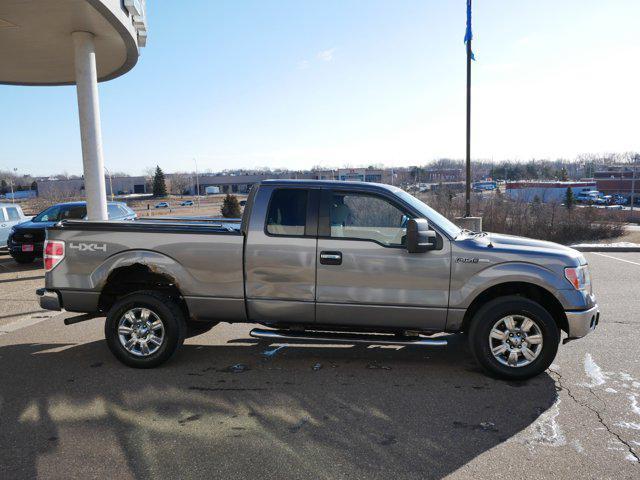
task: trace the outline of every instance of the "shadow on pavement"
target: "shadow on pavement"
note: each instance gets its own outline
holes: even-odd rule
[[[556,387],[547,373],[521,384],[490,379],[479,371],[467,353],[462,338],[455,337],[452,346],[442,349],[350,347],[295,345],[285,346],[269,358],[262,353],[273,348],[267,343],[228,343],[220,346],[198,345],[198,336],[165,366],[151,370],[135,370],[122,366],[112,357],[103,340],[79,345],[43,344],[10,345],[0,348],[0,478],[66,477],[205,478],[442,478],[529,426],[556,401]]]

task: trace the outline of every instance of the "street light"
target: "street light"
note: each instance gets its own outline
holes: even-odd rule
[[[199,182],[198,167],[196,158],[194,157],[195,169],[196,181],[196,185],[197,205],[198,210],[200,207],[200,195]]]
[[[105,167],[103,167],[107,174],[109,178],[110,194],[112,203],[114,201],[114,197],[112,185],[112,178],[109,170]]]

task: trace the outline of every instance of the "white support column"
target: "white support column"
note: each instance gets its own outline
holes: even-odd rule
[[[100,117],[95,49],[92,32],[72,32],[75,51],[75,69],[83,161],[85,189],[87,204],[88,220],[107,220],[107,208]]]

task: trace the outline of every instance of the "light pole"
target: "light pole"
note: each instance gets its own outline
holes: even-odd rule
[[[15,195],[13,186],[14,184],[14,178],[11,178],[10,180],[11,194],[12,199],[12,203],[15,203]],[[14,177],[17,176],[17,168],[13,168],[14,173]]]
[[[110,194],[111,199],[112,203],[114,201],[114,197],[112,183],[112,177],[109,170],[105,167],[103,167],[107,174],[109,178]]]
[[[634,213],[635,191],[636,169],[638,159],[638,155],[634,157],[634,162],[632,174],[631,190],[630,201],[630,217],[632,221],[633,219]]]
[[[196,158],[194,157],[195,168],[196,184],[197,203],[197,207],[199,210],[200,206],[200,195],[199,182],[198,167]]]

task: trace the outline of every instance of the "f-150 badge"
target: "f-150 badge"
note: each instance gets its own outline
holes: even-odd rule
[[[474,258],[461,257],[457,257],[456,259],[456,263],[490,263],[490,260],[488,259],[474,257]]]

